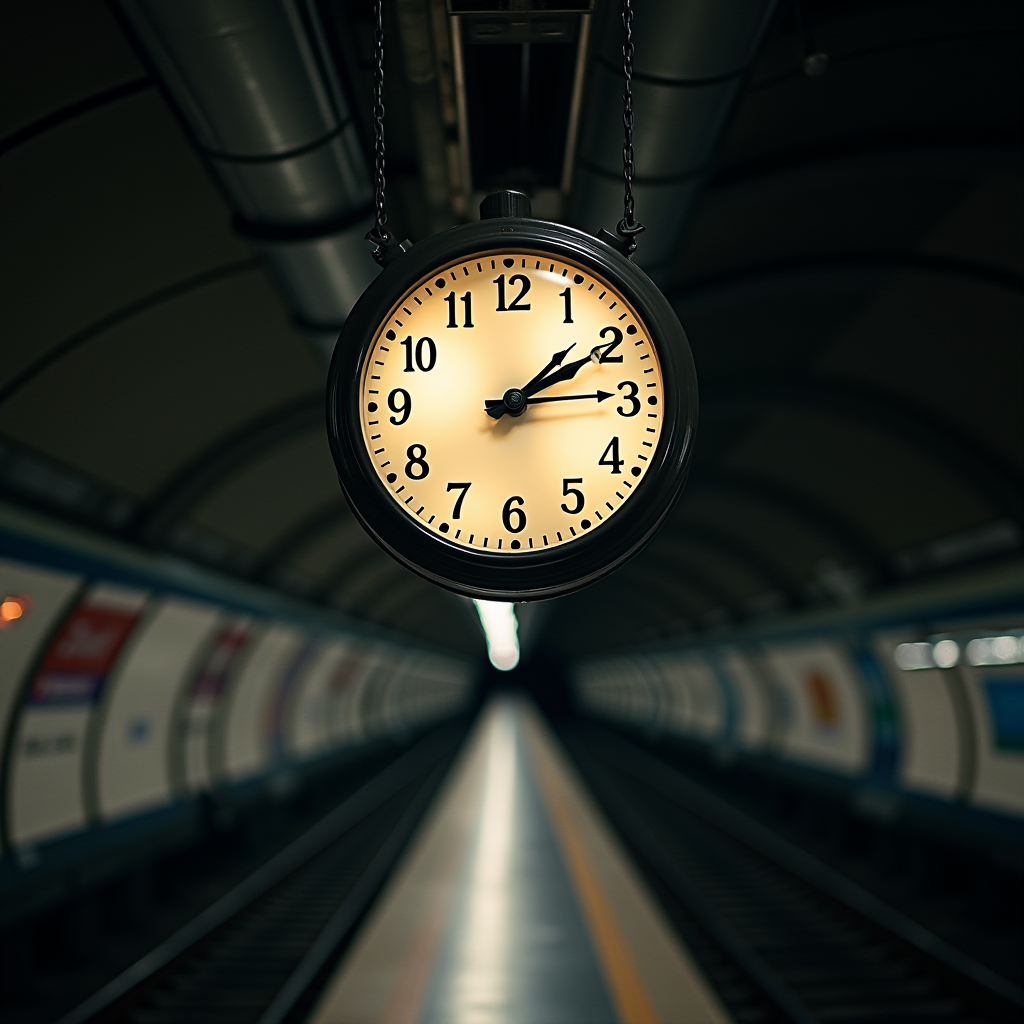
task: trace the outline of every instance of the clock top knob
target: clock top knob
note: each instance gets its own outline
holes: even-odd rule
[[[480,204],[480,215],[482,220],[486,219],[511,217],[520,218],[530,218],[532,214],[532,209],[529,197],[525,194],[517,191],[504,190],[488,195]]]

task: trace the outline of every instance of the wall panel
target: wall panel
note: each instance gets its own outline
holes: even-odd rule
[[[173,797],[171,771],[172,714],[180,692],[194,674],[196,661],[217,624],[221,613],[215,606],[172,599],[159,602],[140,628],[137,637],[106,688],[97,714],[101,719],[93,793],[88,795],[100,818],[108,820],[169,802]]]
[[[146,592],[107,584],[92,585],[60,627],[30,685],[18,719],[9,770],[7,819],[10,842],[19,846],[83,828],[88,823],[86,799],[87,740],[96,705],[123,649],[140,619],[147,597]]]

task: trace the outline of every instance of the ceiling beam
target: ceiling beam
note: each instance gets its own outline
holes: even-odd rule
[[[111,329],[162,304],[172,301],[188,293],[242,274],[259,271],[259,262],[254,258],[246,258],[189,276],[172,284],[155,290],[109,313],[53,345],[0,386],[0,404],[7,402],[33,380],[52,366],[79,348]]]
[[[776,591],[783,595],[793,604],[801,603],[800,597],[794,586],[794,579],[783,574],[754,546],[728,532],[718,528],[686,520],[670,522],[662,530],[659,539],[666,538],[692,541],[697,544],[713,548],[742,564],[746,570],[763,580],[769,589]]]
[[[667,592],[675,593],[675,584],[679,582],[693,590],[706,595],[712,607],[717,606],[729,613],[731,618],[738,619],[743,617],[735,598],[707,571],[695,565],[677,545],[669,545],[658,550],[657,571],[643,563],[631,565],[631,571],[637,575],[643,573],[649,583],[655,581]]]
[[[718,172],[709,184],[708,196],[713,200],[753,187],[773,187],[801,174],[817,182],[835,182],[837,187],[846,190],[851,177],[863,180],[892,175],[903,178],[942,177],[971,178],[995,172],[1020,174],[1024,167],[1024,159],[1018,138],[995,132],[987,142],[979,140],[976,130],[967,138],[955,138],[944,125],[932,140],[922,139],[909,145],[904,141],[865,144],[860,138],[851,143],[833,142],[824,147],[791,150],[759,160],[734,165]]]
[[[304,548],[339,524],[353,521],[347,502],[341,497],[311,511],[274,543],[261,557],[252,570],[252,576],[260,581],[270,583],[279,576],[283,568]]]
[[[1020,472],[988,447],[979,443],[949,422],[922,408],[914,406],[898,395],[881,391],[855,381],[761,374],[712,381],[702,393],[701,414],[704,422],[756,415],[777,407],[793,408],[831,415],[838,414],[866,424],[898,437],[950,471],[989,503],[998,514],[1024,526],[1024,493]]]
[[[804,492],[789,487],[784,483],[763,477],[730,473],[700,478],[700,485],[729,494],[743,502],[758,501],[777,509],[835,547],[842,554],[856,562],[878,582],[891,582],[894,577],[886,553],[853,522],[841,513]]]
[[[380,558],[385,558],[389,557],[375,545],[369,545],[354,553],[347,553],[336,565],[329,576],[315,592],[314,599],[325,603],[341,588],[344,583],[365,567]]]
[[[175,475],[139,513],[133,531],[139,539],[149,543],[163,543],[175,523],[187,518],[193,509],[230,477],[252,461],[265,456],[270,449],[300,434],[314,430],[323,430],[323,397],[319,393],[295,399],[247,422],[200,453]]]
[[[21,145],[51,130],[79,117],[90,113],[107,105],[135,95],[154,87],[154,81],[147,75],[102,90],[76,102],[60,108],[28,124],[0,139],[0,158]]]

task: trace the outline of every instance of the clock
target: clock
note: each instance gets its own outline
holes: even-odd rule
[[[344,326],[330,368],[327,399],[328,433],[343,492],[360,522],[374,540],[406,567],[443,587],[473,598],[522,601],[564,595],[599,580],[633,556],[651,539],[681,493],[691,455],[697,416],[697,378],[685,334],[669,303],[650,279],[609,243],[571,227],[520,216],[487,216],[496,211],[523,208],[525,197],[503,192],[484,201],[481,221],[445,231],[401,252],[363,293]]]

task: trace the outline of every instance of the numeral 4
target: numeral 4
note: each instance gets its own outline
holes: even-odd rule
[[[616,436],[611,439],[598,462],[598,465],[607,466],[611,466],[611,474],[620,474],[620,468],[624,461],[619,455],[619,438]]]

